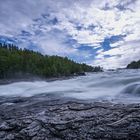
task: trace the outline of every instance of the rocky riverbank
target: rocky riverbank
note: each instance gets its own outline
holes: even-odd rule
[[[78,100],[67,98],[57,97],[54,95],[47,95],[43,94],[31,97],[1,97],[0,104],[0,140],[93,140],[97,139],[106,140],[110,140],[114,139],[118,140],[122,139],[131,140],[140,140],[140,104],[116,104],[107,102],[87,101]]]

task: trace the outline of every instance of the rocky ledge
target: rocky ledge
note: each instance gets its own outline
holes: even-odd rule
[[[45,95],[41,94],[43,95],[39,95],[32,97],[14,97],[10,98],[6,97],[1,97],[0,104],[0,140],[97,140],[122,140],[140,140],[140,104],[117,104],[106,102],[84,101],[72,99],[63,98],[59,98],[53,95]]]

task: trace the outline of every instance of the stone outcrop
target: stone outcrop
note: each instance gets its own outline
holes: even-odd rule
[[[74,100],[76,99],[59,98],[54,95],[45,95],[41,94],[43,95],[39,95],[32,97],[25,98],[15,97],[10,97],[12,98],[1,97],[0,104],[0,140],[97,140],[126,140],[140,140],[140,104],[117,104],[106,102],[88,101]]]

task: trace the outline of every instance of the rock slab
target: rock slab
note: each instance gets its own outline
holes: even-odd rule
[[[0,140],[126,140],[140,140],[140,104],[117,104],[108,102],[86,101],[77,100],[73,99],[61,98],[51,95],[42,95],[37,96],[25,98],[17,97],[7,98],[9,97],[1,97],[0,104]]]

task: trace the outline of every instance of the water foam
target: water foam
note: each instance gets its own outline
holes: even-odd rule
[[[78,77],[77,77],[73,79],[57,81],[49,82],[42,81],[28,82],[20,82],[14,83],[7,85],[0,85],[0,96],[20,96],[27,97],[35,95],[44,93],[45,94],[56,94],[59,96],[71,97],[79,99],[96,99],[113,100],[117,99],[122,100],[133,99],[133,102],[136,97],[136,101],[140,102],[140,71],[128,70],[124,70],[122,71],[109,72],[97,73],[91,73],[86,76]]]

